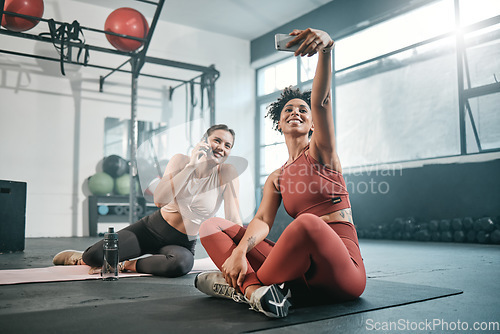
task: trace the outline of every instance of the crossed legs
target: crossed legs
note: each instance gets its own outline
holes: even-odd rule
[[[357,244],[356,235],[352,236],[349,228],[340,227],[341,235],[336,232],[339,226],[326,223],[317,216],[310,214],[302,214],[295,219],[284,231],[274,246],[272,242],[266,240],[258,244],[247,254],[248,268],[246,277],[242,286],[243,292],[248,288],[253,291],[256,286],[278,284],[285,282],[300,282],[310,290],[325,294],[340,300],[357,298],[363,292],[366,281],[366,275]],[[201,241],[210,256],[219,269],[232,252],[243,236],[245,229],[221,218],[212,218],[203,223],[200,230]],[[355,232],[353,226],[351,230]]]

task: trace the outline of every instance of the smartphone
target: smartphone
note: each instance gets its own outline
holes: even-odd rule
[[[205,134],[202,139],[202,141],[208,144],[208,136]],[[208,153],[208,149],[204,148],[202,148],[202,150]],[[202,156],[202,154],[199,154],[199,158],[203,157]]]
[[[291,47],[287,48],[286,45],[288,42],[296,38],[296,36],[291,36],[287,34],[276,34],[275,37],[275,48],[280,51],[287,51],[294,52],[298,49],[301,44],[300,42],[296,44]]]

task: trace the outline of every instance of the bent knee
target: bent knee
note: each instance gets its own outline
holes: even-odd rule
[[[307,222],[309,225],[309,222],[313,222],[318,220],[320,221],[324,221],[316,215],[309,213],[302,213],[296,217],[294,221],[298,221],[296,222],[301,223]]]
[[[211,235],[215,233],[219,232],[230,226],[234,225],[235,224],[225,219],[218,217],[213,217],[203,222],[200,226],[199,232],[200,238]]]
[[[289,226],[290,228],[298,230],[303,233],[307,233],[312,232],[319,230],[325,226],[326,224],[322,219],[317,216],[313,214],[307,213],[303,213],[296,217]]]
[[[217,217],[212,217],[214,218],[210,218],[201,223],[199,231],[200,237],[210,234],[210,232],[217,228],[217,227],[222,219]]]
[[[183,276],[189,273],[193,267],[193,262],[191,261],[185,260],[181,260],[176,263],[168,272],[168,276],[166,277],[176,277]]]
[[[102,246],[100,247],[91,247],[86,250],[82,255],[82,259],[84,263],[92,267],[98,267],[102,266],[103,262],[103,253],[99,250],[103,247]]]
[[[192,270],[194,263],[194,259],[189,257],[177,257],[170,259],[167,264],[164,265],[162,269],[160,269],[157,275],[171,278],[183,276],[187,274]]]

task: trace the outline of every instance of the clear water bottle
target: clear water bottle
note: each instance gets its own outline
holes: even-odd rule
[[[103,251],[104,254],[103,259],[103,264],[101,272],[101,278],[104,280],[118,280],[119,265],[118,234],[115,232],[113,227],[109,227],[108,232],[104,234],[104,238]]]

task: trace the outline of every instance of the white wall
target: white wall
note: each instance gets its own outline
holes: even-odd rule
[[[67,68],[67,77],[60,75],[57,63],[0,53],[0,179],[27,182],[26,237],[84,236],[88,234],[87,218],[83,185],[85,180],[96,172],[97,164],[103,157],[104,121],[106,117],[130,118],[130,75],[115,73],[106,82],[103,93],[98,92],[98,77],[109,72],[88,68]],[[254,168],[254,73],[250,66],[249,41],[159,21],[148,52],[150,56],[206,66],[213,64],[222,73],[216,84],[216,122],[229,124],[237,133],[236,145],[233,154],[249,159],[248,174],[252,176]],[[81,25],[101,29],[110,10],[73,1],[45,0],[44,18],[52,18],[65,22],[79,21]],[[164,102],[159,91],[163,85],[167,87],[173,83],[140,77],[139,83],[138,119],[160,121]],[[0,35],[2,49],[33,54],[54,52],[50,44]],[[185,122],[184,88],[175,91],[172,109],[175,115],[170,120],[172,127]],[[246,176],[241,185],[242,200],[244,214],[253,210],[254,187],[252,177]],[[171,68],[145,65],[144,72],[149,69],[154,73],[174,77],[181,75],[187,78],[191,76]],[[91,51],[91,62],[107,61],[106,66],[116,67],[125,61]],[[112,48],[101,34],[85,33],[87,43]],[[48,29],[44,22],[27,33],[37,34]]]

